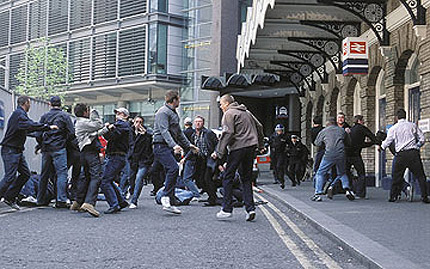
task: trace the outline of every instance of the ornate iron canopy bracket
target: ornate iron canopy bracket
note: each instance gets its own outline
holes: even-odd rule
[[[313,71],[317,73],[320,78],[322,83],[328,83],[328,75],[325,68],[325,63],[327,59],[323,53],[318,52],[298,51],[278,50],[278,53],[281,54],[285,55],[290,56],[299,60],[302,62],[307,63],[312,67]]]
[[[426,23],[426,10],[423,6],[421,2],[421,0],[399,0],[403,5],[406,9],[411,17],[412,21],[413,21],[414,25],[425,25]]]
[[[320,3],[331,5],[338,7],[351,13],[357,16],[371,28],[374,32],[380,43],[380,45],[385,46],[389,45],[389,33],[386,26],[387,7],[386,0],[368,0],[364,1],[352,0],[316,0]]]
[[[338,38],[318,38],[296,37],[289,37],[288,40],[306,45],[317,50],[325,55],[326,58],[330,60],[331,63],[335,69],[337,74],[342,73],[341,52],[341,44],[342,40]]]
[[[272,61],[269,63],[280,66],[292,71],[290,75],[289,76],[291,82],[297,84],[304,82],[307,84],[309,90],[311,91],[315,91],[316,82],[313,80],[312,73],[314,69],[308,64],[300,62],[292,62],[276,61]]]

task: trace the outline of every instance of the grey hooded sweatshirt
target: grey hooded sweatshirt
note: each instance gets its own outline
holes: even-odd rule
[[[231,151],[247,147],[254,146],[261,149],[264,148],[264,141],[263,126],[255,117],[244,105],[240,105],[236,102],[229,105],[222,119],[222,133],[216,151],[221,158],[227,153],[227,147]]]

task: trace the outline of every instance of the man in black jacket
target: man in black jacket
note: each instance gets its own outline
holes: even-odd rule
[[[377,140],[375,136],[364,124],[364,119],[362,115],[356,115],[354,118],[355,124],[350,130],[351,145],[345,148],[346,158],[346,172],[350,182],[357,197],[361,198],[365,198],[366,194],[365,168],[361,153],[362,149],[377,144]],[[352,176],[351,171],[353,165],[358,175],[358,179],[355,181],[352,180]],[[366,140],[367,137],[370,141],[368,143]]]
[[[270,150],[271,163],[273,170],[275,179],[275,183],[281,183],[281,188],[284,189],[285,187],[285,181],[284,174],[285,176],[285,171],[288,167],[286,160],[286,154],[285,149],[288,142],[287,139],[288,139],[284,133],[284,128],[281,124],[277,124],[275,128],[275,132],[270,138],[269,142],[271,151]]]
[[[104,134],[104,138],[108,141],[106,152],[107,159],[108,159],[101,183],[101,188],[105,196],[110,208],[103,213],[107,214],[111,214],[119,212],[123,208],[127,207],[129,205],[125,200],[119,187],[115,185],[114,180],[119,177],[121,172],[126,164],[126,159],[130,144],[129,143],[131,129],[127,119],[129,116],[129,111],[125,108],[122,107],[114,110],[116,117],[116,122],[107,126],[108,132]]]
[[[130,165],[131,169],[130,182],[132,193],[132,197],[130,207],[132,209],[137,208],[137,203],[143,187],[143,180],[148,174],[154,158],[152,144],[152,133],[147,127],[143,125],[144,121],[143,117],[137,116],[134,120],[134,124],[132,130],[133,139],[134,141],[132,149],[130,151]]]
[[[289,159],[288,174],[292,182],[292,186],[300,185],[302,179],[304,175],[306,162],[308,157],[308,151],[306,147],[299,139],[297,135],[291,135],[291,142],[287,144],[286,148],[287,158]]]
[[[0,182],[0,198],[4,197],[4,202],[11,207],[18,210],[19,208],[15,201],[20,191],[30,177],[30,171],[23,153],[27,134],[34,131],[49,130],[59,129],[56,125],[51,125],[35,122],[30,119],[27,114],[31,106],[30,99],[28,96],[20,96],[17,101],[18,108],[13,112],[9,118],[5,135],[1,144],[2,148],[1,153],[4,164],[5,176]],[[17,172],[20,175],[17,177]]]
[[[67,149],[66,151],[67,141],[73,140],[75,136],[74,126],[69,114],[61,110],[61,99],[57,95],[50,98],[51,110],[48,112],[42,115],[40,122],[52,125],[57,125],[59,129],[52,130],[48,131],[40,132],[37,139],[42,151],[42,169],[41,178],[39,182],[38,195],[37,194],[38,205],[46,205],[50,202],[46,198],[47,189],[49,177],[52,173],[51,167],[54,168],[57,179],[57,194],[55,208],[68,208],[67,199],[67,182],[68,178],[67,155]]]

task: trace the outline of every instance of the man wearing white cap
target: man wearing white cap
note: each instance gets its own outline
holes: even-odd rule
[[[108,129],[104,137],[108,142],[106,151],[106,155],[108,160],[103,176],[101,184],[101,188],[110,207],[108,210],[103,213],[110,214],[119,212],[123,208],[127,207],[129,205],[125,200],[118,186],[114,184],[114,179],[118,178],[126,163],[126,157],[129,150],[129,141],[131,129],[127,119],[129,116],[129,111],[125,108],[122,107],[114,110],[116,117],[116,121],[114,124],[110,124],[104,127]]]

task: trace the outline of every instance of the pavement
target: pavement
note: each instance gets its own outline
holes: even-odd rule
[[[209,268],[235,268],[301,268],[360,269],[365,267],[337,243],[330,240],[311,225],[296,215],[282,203],[264,194],[256,194],[256,200],[268,202],[257,207],[257,219],[253,222],[246,222],[244,208],[235,208],[233,218],[226,221],[218,221],[215,216],[220,207],[203,207],[201,202],[181,207],[182,215],[167,215],[149,194],[152,185],[144,188],[137,209],[126,209],[115,215],[102,215],[98,218],[94,218],[85,213],[72,212],[68,210],[49,207],[37,208],[23,208],[19,211],[0,214],[0,269],[30,268],[34,269],[59,268],[126,268]],[[107,209],[107,202],[97,202],[97,209],[102,211]],[[4,204],[0,203],[1,210],[7,210]]]
[[[380,188],[368,188],[368,200],[348,201],[344,195],[335,195],[334,199],[330,200],[324,197],[322,202],[314,202],[309,199],[313,194],[313,182],[303,182],[300,186],[292,187],[288,185],[283,191],[278,185],[273,184],[273,178],[270,173],[261,173],[259,178],[260,188],[269,196],[283,202],[286,206],[306,220],[322,233],[337,242],[351,253],[364,264],[370,268],[429,268],[430,260],[428,253],[430,238],[429,222],[430,218],[430,205],[421,203],[418,196],[413,203],[405,200],[394,203],[387,203],[389,192]]]

